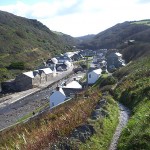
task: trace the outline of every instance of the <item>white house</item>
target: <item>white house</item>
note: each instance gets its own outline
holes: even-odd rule
[[[92,70],[92,71],[88,73],[88,84],[92,84],[96,82],[101,75],[102,69],[95,69],[97,70]]]
[[[71,82],[67,84],[64,86],[62,87],[65,88],[78,89],[82,89],[82,85],[79,84],[78,81],[71,81]]]
[[[50,108],[51,108],[60,104],[64,102],[66,98],[66,96],[62,88],[58,87],[57,86],[56,91],[55,90],[53,94],[52,92],[52,95],[50,97]]]

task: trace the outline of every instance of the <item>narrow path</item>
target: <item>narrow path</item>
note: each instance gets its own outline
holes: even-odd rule
[[[114,134],[110,145],[109,150],[116,150],[117,148],[118,141],[121,134],[123,128],[124,128],[128,121],[130,113],[130,110],[128,108],[121,104],[119,104],[120,112],[119,123]]]

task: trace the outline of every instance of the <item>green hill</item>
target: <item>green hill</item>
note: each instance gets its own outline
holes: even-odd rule
[[[0,11],[0,65],[0,76],[1,80],[5,80],[10,78],[14,75],[21,71],[11,70],[8,69],[11,64],[15,62],[16,63],[20,63],[20,62],[24,64],[24,68],[21,69],[25,70],[28,69],[32,69],[38,65],[42,62],[42,59],[46,59],[51,56],[62,53],[68,50],[71,50],[73,45],[74,45],[75,39],[70,36],[63,34],[63,37],[53,32],[40,22],[36,20],[23,18],[24,17],[19,17],[12,14],[6,12]]]
[[[91,40],[87,42],[86,39],[79,45],[82,47],[94,49],[105,48],[109,49],[116,48],[120,47],[122,44],[123,43],[127,40],[133,39],[133,38],[138,41],[143,41],[145,42],[150,40],[146,38],[148,37],[150,27],[149,24],[145,24],[145,22],[139,21],[139,24],[138,21],[134,22],[129,22],[125,21],[127,22],[117,24],[114,26],[99,33],[92,38],[91,39]],[[142,38],[145,37],[144,39]],[[141,37],[142,36],[144,37]]]
[[[132,149],[130,150],[136,149],[145,150],[150,149],[150,145],[149,141],[150,137],[150,125],[149,127],[150,113],[149,109],[150,107],[150,55],[147,57],[139,58],[138,60],[134,61],[125,67],[116,72],[114,75],[120,79],[121,79],[121,81],[114,91],[116,99],[117,100],[124,104],[131,109],[131,116],[127,125],[124,129],[120,138],[118,146],[118,150],[127,150]]]
[[[120,150],[137,150],[135,149],[145,150],[150,149],[150,145],[149,141],[150,137],[150,125],[149,127],[150,113],[149,109],[150,107],[150,43],[149,45],[150,39],[150,20],[141,20],[143,21],[127,22],[120,24],[118,24],[113,27],[102,32],[95,36],[91,41],[87,43],[85,42],[84,48],[89,47],[93,49],[104,48],[118,48],[121,53],[122,53],[125,60],[130,63],[126,66],[113,73],[113,76],[118,79],[118,84],[114,91],[110,90],[114,97],[114,99],[122,103],[128,107],[131,111],[131,115],[126,127],[124,128],[119,141],[117,149]],[[135,40],[134,43],[130,43],[129,40]],[[123,42],[128,41],[125,43]]]
[[[75,100],[69,101],[68,103],[56,108],[52,113],[41,114],[41,116],[30,121],[11,128],[1,133],[2,137],[0,141],[0,145],[2,149],[8,148],[39,149],[47,146],[50,141],[48,140],[57,141],[59,138],[63,143],[63,138],[67,135],[76,127],[86,122],[93,124],[96,130],[96,134],[92,137],[83,145],[82,149],[108,149],[109,143],[111,139],[118,120],[117,105],[109,95],[108,106],[105,106],[101,109],[109,114],[106,118],[101,118],[96,122],[89,119],[91,112],[95,107],[97,102],[102,96],[98,86],[102,90],[111,94],[115,100],[120,102],[127,106],[132,112],[126,127],[124,128],[119,141],[117,149],[120,150],[146,150],[150,149],[150,145],[149,141],[150,137],[150,127],[149,123],[150,117],[150,59],[150,33],[149,20],[141,20],[143,21],[127,22],[116,25],[95,36],[91,40],[88,38],[82,38],[83,43],[79,47],[96,49],[101,48],[118,48],[127,62],[131,62],[124,67],[113,73],[113,76],[107,76],[96,83],[97,88],[90,88],[78,94]],[[27,67],[26,61],[22,61],[25,59],[25,54],[31,58],[43,57],[44,59],[45,54],[54,54],[57,52],[57,48],[51,51],[50,49],[45,49],[42,46],[34,47],[30,49],[23,49],[18,50],[18,53],[11,53],[11,47],[7,53],[1,51],[2,55],[0,56],[3,61],[1,70],[4,71],[2,75],[7,77],[7,69],[5,68],[8,64],[22,68]],[[40,33],[46,34],[44,40],[50,40],[48,35],[53,35],[54,40],[53,42],[61,40],[64,43],[69,40],[71,44],[72,40],[68,36],[61,33],[53,33],[36,21],[26,19],[30,22],[29,30],[32,24],[33,29],[40,32],[32,34],[32,35],[37,34],[34,38],[37,38]],[[22,62],[11,63],[10,59],[14,60],[18,58],[23,58],[16,60]],[[132,39],[136,41],[133,43],[123,43]],[[23,36],[18,38],[20,39],[24,38],[28,39],[28,36]],[[13,36],[17,37],[16,30],[14,30]],[[40,24],[40,27],[35,25],[35,22]],[[76,145],[79,145],[79,141],[76,141]],[[63,35],[67,38],[62,40]],[[34,45],[35,39],[32,41]],[[40,43],[37,39],[36,43]],[[29,68],[30,64],[31,60],[29,60]],[[13,40],[14,38],[9,37]]]
[[[128,62],[141,56],[145,56],[150,53],[150,20],[144,20],[140,21],[136,21],[120,23],[104,31],[99,33],[89,40],[84,39],[79,45],[78,47],[85,49],[109,49],[119,49],[120,51],[123,55],[124,59]],[[130,40],[135,40],[134,44],[126,44],[124,43]]]

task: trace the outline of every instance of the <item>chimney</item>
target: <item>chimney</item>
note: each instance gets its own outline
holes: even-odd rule
[[[59,91],[59,87],[57,85],[56,90],[57,91]]]
[[[64,86],[66,86],[66,82],[64,82]]]

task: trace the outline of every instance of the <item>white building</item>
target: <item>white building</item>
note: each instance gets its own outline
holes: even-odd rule
[[[102,69],[95,69],[97,70],[92,70],[92,71],[88,73],[88,84],[94,84],[98,79],[101,75],[102,71]]]
[[[52,92],[52,95],[50,97],[50,108],[51,108],[60,104],[64,102],[66,98],[66,96],[62,88],[58,87],[57,86],[56,91],[55,90],[53,94]]]
[[[82,89],[82,85],[77,82],[79,81],[71,81],[71,82],[62,87],[63,88],[77,89]]]

